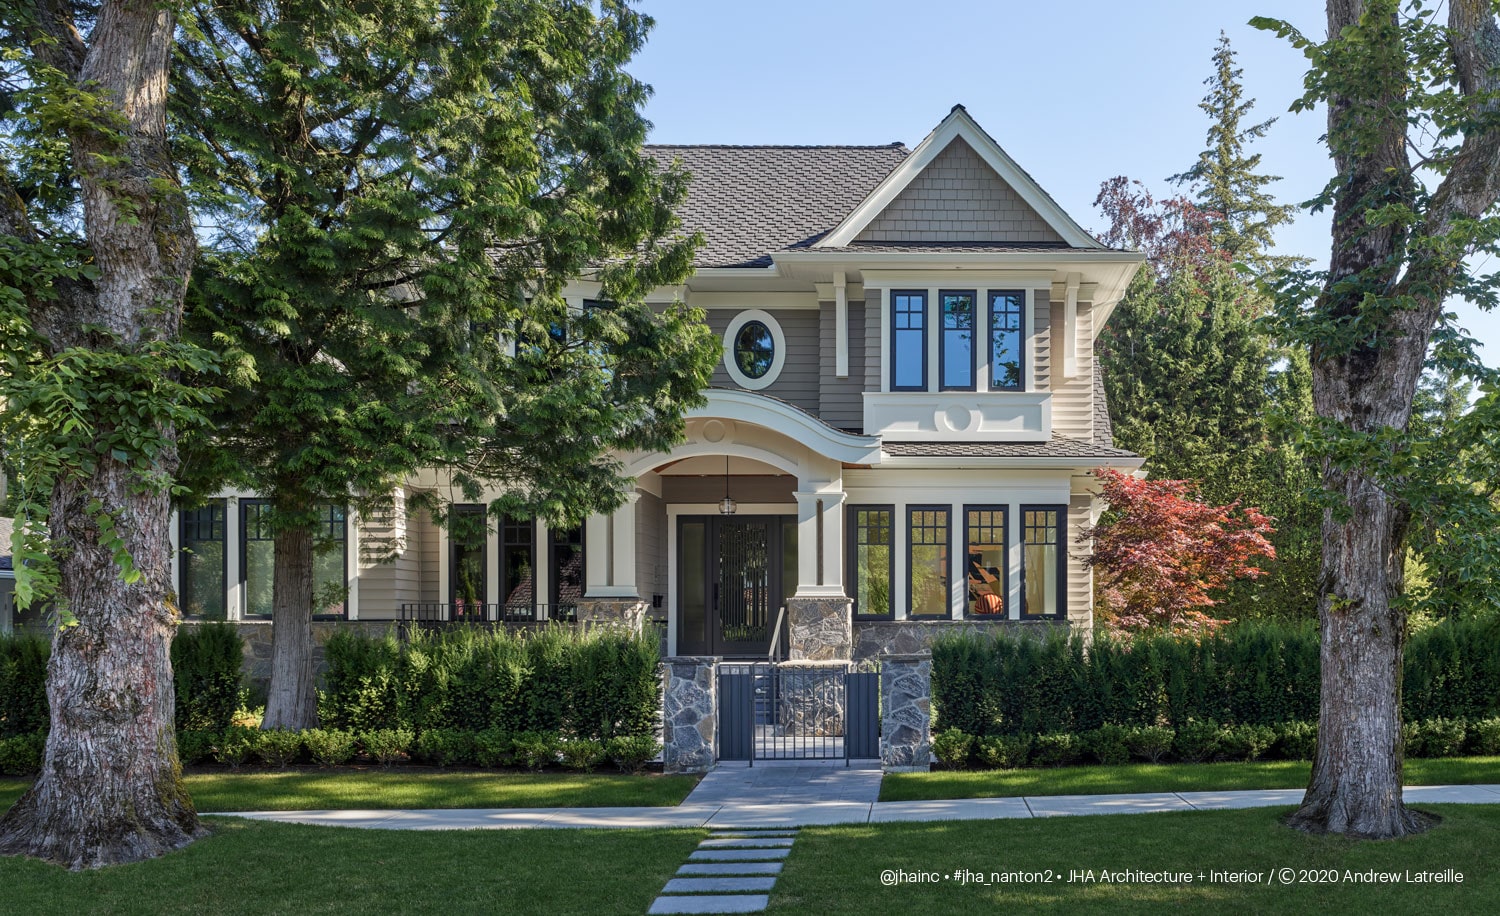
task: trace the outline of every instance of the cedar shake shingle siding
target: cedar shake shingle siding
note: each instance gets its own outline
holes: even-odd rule
[[[856,242],[895,243],[952,242],[1064,243],[1063,239],[961,138],[956,139],[932,160],[856,238]]]
[[[686,198],[677,211],[686,232],[702,232],[706,240],[695,256],[696,267],[770,267],[774,251],[808,245],[830,232],[874,190],[909,154],[900,143],[883,146],[691,146],[647,145],[643,152],[665,167],[677,159],[692,176]]]

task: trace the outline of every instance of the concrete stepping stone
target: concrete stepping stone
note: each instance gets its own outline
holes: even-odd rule
[[[791,847],[795,838],[745,837],[728,837],[724,838],[712,837],[701,841],[699,848],[762,848]]]
[[[766,892],[772,889],[776,881],[776,877],[694,877],[669,879],[662,892],[665,895],[676,894],[738,894],[750,892]]]
[[[733,914],[761,912],[767,908],[769,899],[767,894],[750,894],[746,895],[701,896],[663,896],[656,898],[648,912],[649,916],[665,916],[669,914]]]
[[[722,876],[745,875],[777,875],[783,870],[783,862],[722,862],[720,863],[692,863],[681,866],[676,873],[681,876],[696,876],[715,875]]]
[[[764,849],[702,849],[695,851],[689,855],[689,861],[746,861],[784,859],[788,856],[791,850],[787,847]]]

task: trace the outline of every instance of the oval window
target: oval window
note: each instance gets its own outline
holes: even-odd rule
[[[737,367],[748,379],[761,379],[770,371],[775,359],[775,342],[771,330],[760,320],[750,320],[743,325],[735,336],[734,349],[734,356]]]

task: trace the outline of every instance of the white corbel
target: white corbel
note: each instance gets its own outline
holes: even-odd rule
[[[839,378],[846,378],[849,374],[848,306],[845,271],[834,272],[836,355],[835,375]]]
[[[1062,345],[1062,375],[1069,379],[1077,377],[1079,360],[1078,355],[1078,307],[1081,273],[1068,273],[1066,280],[1063,336]]]

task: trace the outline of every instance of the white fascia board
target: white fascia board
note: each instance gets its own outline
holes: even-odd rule
[[[789,271],[804,270],[830,276],[833,270],[845,270],[851,278],[857,273],[863,278],[878,270],[959,270],[984,269],[1033,272],[1047,275],[1049,284],[1055,280],[1057,273],[1091,267],[1100,267],[1118,272],[1099,275],[1098,279],[1107,292],[1119,287],[1113,298],[1118,299],[1144,257],[1140,252],[1102,249],[1073,249],[1060,248],[1043,251],[1032,250],[1022,251],[999,250],[981,251],[820,251],[816,249],[776,252],[773,256]],[[874,285],[864,278],[865,285]]]
[[[1053,271],[1027,270],[960,269],[951,270],[863,270],[864,286],[874,288],[917,287],[950,287],[970,284],[1023,289],[1052,287]]]
[[[1059,469],[1089,471],[1097,467],[1108,467],[1133,470],[1143,466],[1145,458],[1110,458],[1090,459],[1066,458],[903,456],[886,455],[880,463],[882,469],[931,469],[952,470],[975,469]]]
[[[955,138],[962,137],[988,165],[1070,245],[1080,248],[1099,249],[1101,244],[1078,224],[961,108],[957,106],[874,191],[830,233],[811,247],[845,247],[878,216]]]

